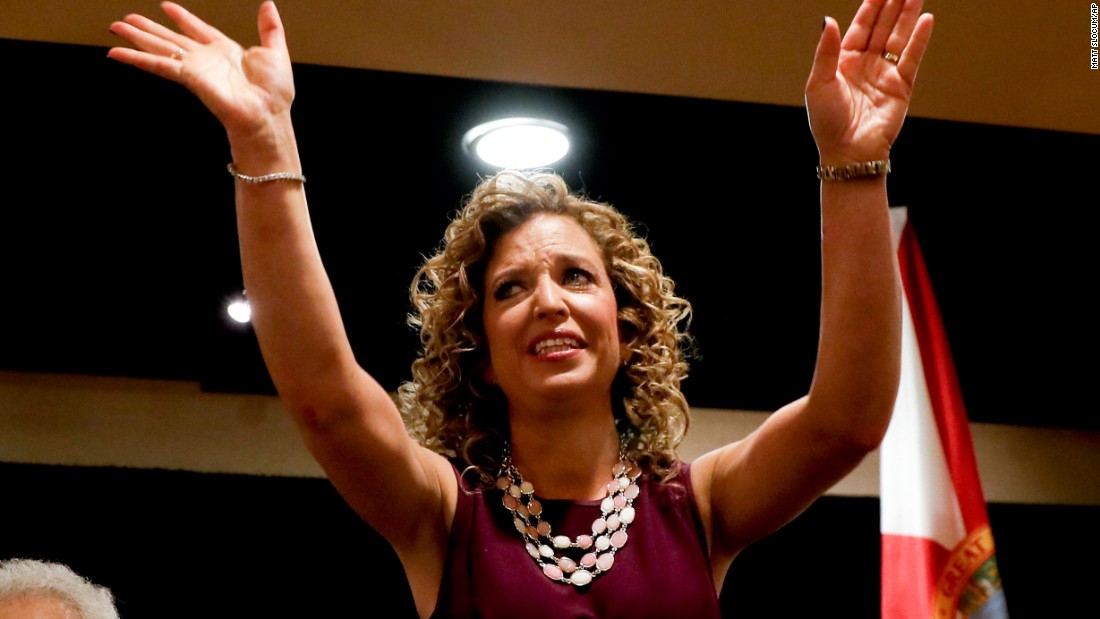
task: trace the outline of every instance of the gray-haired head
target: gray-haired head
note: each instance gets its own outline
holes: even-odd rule
[[[55,599],[71,607],[83,619],[119,619],[113,596],[107,588],[95,584],[77,574],[67,566],[62,564],[26,559],[0,560],[0,602],[6,599],[21,597],[45,597]]]

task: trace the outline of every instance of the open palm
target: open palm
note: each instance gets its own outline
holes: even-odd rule
[[[867,0],[860,8],[842,41],[836,21],[827,19],[817,51],[812,72],[806,86],[806,101],[811,127],[823,161],[827,163],[843,163],[886,159],[904,121],[918,68],[931,35],[933,21],[931,14],[920,15],[921,0]]]
[[[261,45],[246,49],[180,6],[170,2],[163,3],[164,12],[179,26],[180,32],[176,32],[140,15],[131,15],[111,25],[111,31],[137,48],[118,47],[110,49],[108,57],[181,84],[197,95],[231,134],[248,135],[257,131],[271,117],[288,113],[294,96],[293,75],[282,24],[274,4],[269,1],[260,6],[258,22]]]

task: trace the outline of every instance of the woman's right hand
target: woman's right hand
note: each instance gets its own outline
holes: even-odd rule
[[[261,137],[272,121],[288,118],[294,95],[293,73],[282,24],[274,3],[268,0],[259,9],[258,26],[261,45],[247,49],[173,2],[162,2],[162,8],[181,30],[176,32],[140,15],[130,14],[123,21],[111,23],[110,31],[137,48],[116,47],[109,50],[108,57],[183,85],[196,95],[225,127],[232,142],[236,138],[247,140]]]

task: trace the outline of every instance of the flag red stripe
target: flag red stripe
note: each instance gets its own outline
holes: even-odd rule
[[[970,531],[989,523],[967,417],[946,334],[923,257],[912,227],[908,222],[904,227],[898,252],[905,293],[913,320],[927,385],[947,463],[953,482],[966,529]]]
[[[883,534],[882,539],[882,565],[890,568],[882,570],[882,617],[893,619],[930,619],[933,615],[936,584],[944,567],[947,563],[950,553],[940,545],[927,538],[888,534]]]

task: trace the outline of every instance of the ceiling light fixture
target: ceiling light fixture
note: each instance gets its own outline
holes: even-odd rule
[[[568,129],[565,125],[549,120],[534,118],[507,118],[481,124],[469,130],[463,138],[463,147],[469,153],[474,154],[486,163],[500,168],[529,169],[548,166],[562,159],[569,151]]]

